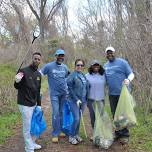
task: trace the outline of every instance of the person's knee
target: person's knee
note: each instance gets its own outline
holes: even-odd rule
[[[54,95],[51,99],[52,109],[52,114],[56,116],[59,115],[59,105],[58,98],[55,96]]]
[[[55,109],[54,109],[52,113],[53,118],[55,119],[59,118],[59,110]]]

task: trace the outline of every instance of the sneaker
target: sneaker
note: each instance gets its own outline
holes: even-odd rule
[[[91,136],[90,139],[91,143],[93,140],[93,136]]]
[[[59,139],[58,141],[58,137],[52,137],[52,142],[54,143],[58,143]]]
[[[37,150],[41,149],[42,148],[41,145],[39,145],[35,143],[34,145],[34,149]]]
[[[25,152],[34,152],[34,150],[30,149],[29,149],[25,147]]]
[[[123,144],[128,144],[129,142],[129,137],[123,137],[119,139],[119,142]]]
[[[79,143],[76,138],[72,137],[69,137],[69,142],[73,145],[77,145]]]
[[[82,142],[84,140],[78,135],[75,136],[75,137],[78,142]]]
[[[66,137],[66,136],[62,131],[59,136],[63,138]]]
[[[120,137],[118,135],[114,134],[114,141],[118,141]]]

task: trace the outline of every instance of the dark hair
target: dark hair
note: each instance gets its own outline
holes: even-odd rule
[[[34,52],[32,56],[37,55],[41,56],[41,53],[39,52]]]
[[[85,63],[83,59],[76,59],[75,62],[75,67],[79,61],[81,61],[85,67]]]
[[[99,74],[102,75],[103,75],[105,71],[103,67],[100,65],[99,66]],[[88,69],[89,74],[92,74],[93,72],[93,65],[91,65]]]

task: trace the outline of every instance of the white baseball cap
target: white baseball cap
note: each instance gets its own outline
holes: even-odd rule
[[[105,51],[106,54],[108,50],[109,51],[115,52],[115,49],[114,48],[110,46],[111,47],[107,47]]]

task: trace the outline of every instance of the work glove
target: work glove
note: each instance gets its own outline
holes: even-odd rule
[[[79,100],[76,102],[78,107],[80,108],[82,104],[82,102],[83,101]]]
[[[24,75],[22,72],[19,72],[15,77],[15,82],[18,83],[21,81]]]
[[[42,109],[41,106],[37,106],[38,109],[39,107],[40,111]]]
[[[129,79],[125,79],[123,82],[123,85],[124,83],[127,87],[130,83],[130,80]]]

